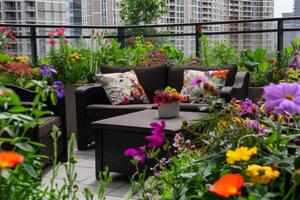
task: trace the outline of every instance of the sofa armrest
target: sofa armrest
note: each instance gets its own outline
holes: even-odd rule
[[[88,105],[95,104],[109,104],[109,101],[103,88],[99,85],[89,85],[85,86],[82,86],[76,89],[75,93],[76,107],[76,113],[77,129],[77,133],[78,149],[81,150],[86,150],[88,141],[87,140],[87,130],[86,123],[87,119],[86,112],[86,108]]]
[[[233,98],[240,99],[245,99],[248,95],[248,91],[250,74],[247,72],[237,72],[233,86],[226,86],[221,89],[221,97],[225,98],[228,102],[229,101]]]

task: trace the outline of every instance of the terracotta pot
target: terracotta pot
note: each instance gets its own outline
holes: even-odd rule
[[[174,118],[179,116],[180,106],[180,102],[178,101],[176,102],[174,102],[165,104],[161,104],[158,106],[158,110],[159,118],[163,119]]]

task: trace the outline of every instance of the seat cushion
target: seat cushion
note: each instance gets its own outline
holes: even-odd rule
[[[51,133],[53,126],[54,125],[58,126],[56,127],[61,127],[62,124],[61,119],[60,117],[56,116],[51,116],[47,117],[43,117],[40,119],[44,121],[44,123],[40,125],[39,126],[39,138],[41,139],[47,136]]]
[[[87,109],[87,116],[94,118],[100,119],[104,119],[107,118],[121,115],[133,112],[135,112],[147,109],[151,109],[153,106],[153,104],[141,104],[121,105],[115,105],[97,104],[91,104],[93,105],[88,105],[86,111]]]
[[[223,70],[229,70],[227,78],[225,84],[225,86],[231,86],[234,84],[235,78],[237,71],[237,66],[233,65],[234,66],[222,67],[214,67],[194,66],[186,66],[182,67],[172,66],[168,66],[168,86],[170,86],[176,89],[178,90],[176,91],[181,91],[182,87],[183,87],[184,73],[185,70],[191,70],[204,71]]]
[[[167,66],[165,65],[153,65],[155,66],[143,67],[128,67],[124,66],[120,67],[108,66],[103,66],[100,68],[102,73],[104,74],[111,73],[121,73],[126,72],[132,70],[134,70],[136,74],[141,85],[144,89],[150,102],[152,102],[155,91],[160,89],[164,89],[167,85],[166,86],[167,80]]]

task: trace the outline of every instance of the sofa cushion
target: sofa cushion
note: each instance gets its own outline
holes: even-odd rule
[[[116,105],[96,104],[91,104],[93,105],[88,105],[86,111],[87,116],[91,117],[95,117],[98,119],[103,119],[121,115],[129,113],[143,110],[147,109],[151,109],[153,106],[153,104],[141,104],[121,105]]]
[[[168,86],[170,86],[176,89],[178,90],[176,91],[181,91],[182,87],[183,87],[184,71],[185,70],[191,70],[204,71],[223,70],[229,70],[228,76],[225,83],[225,86],[232,86],[234,83],[235,78],[237,71],[237,66],[233,65],[234,66],[222,67],[214,67],[194,66],[186,66],[182,67],[172,66],[168,66]]]
[[[39,126],[39,138],[41,139],[47,136],[51,133],[53,126],[54,125],[58,126],[56,127],[61,127],[62,124],[61,119],[59,116],[50,116],[48,117],[43,117],[40,119],[44,121],[44,123],[40,125]]]
[[[125,72],[127,71],[134,70],[137,76],[140,83],[144,89],[150,101],[152,102],[155,91],[166,87],[167,79],[167,66],[165,65],[153,65],[155,66],[143,67],[127,67],[103,66],[100,68],[102,73],[104,74],[111,73]]]
[[[115,105],[140,104],[148,104],[150,103],[147,97],[143,88],[140,84],[138,79],[134,71],[132,69],[131,71],[120,73],[101,74],[97,75],[99,84],[101,84],[105,91],[107,96],[112,104]]]

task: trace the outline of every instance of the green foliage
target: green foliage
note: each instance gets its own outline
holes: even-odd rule
[[[163,15],[167,13],[168,9],[167,8],[167,1],[165,0],[121,0],[119,4],[120,10],[120,17],[124,25],[129,25],[150,24],[154,22],[158,19]]]
[[[224,41],[210,41],[207,36],[202,36],[200,40],[201,44],[201,52],[200,52],[203,65],[206,66],[224,66],[238,63],[239,56],[235,49],[228,42]]]

